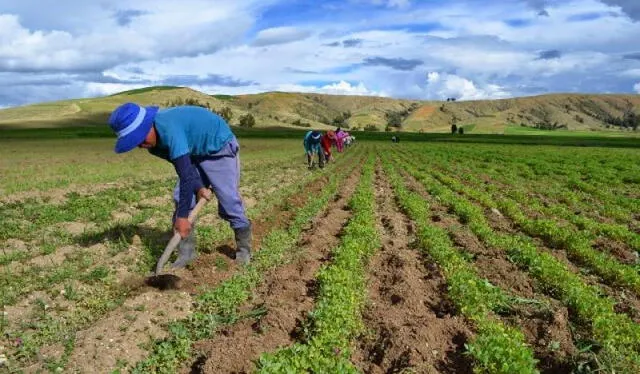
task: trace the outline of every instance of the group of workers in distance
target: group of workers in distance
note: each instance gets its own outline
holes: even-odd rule
[[[355,141],[355,137],[338,127],[336,131],[330,130],[323,133],[316,130],[308,131],[305,136],[303,143],[305,152],[307,159],[308,166],[311,170],[315,165],[315,161],[314,157],[317,156],[318,164],[319,168],[323,168],[326,162],[330,162],[333,158],[331,150],[333,145],[341,154],[345,148],[350,146]]]

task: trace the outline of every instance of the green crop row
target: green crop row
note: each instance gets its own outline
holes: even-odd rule
[[[411,192],[405,187],[404,180],[389,161],[385,159],[384,165],[398,200],[403,209],[415,223],[417,236],[422,248],[439,266],[442,270],[448,286],[449,297],[456,305],[464,317],[473,323],[477,329],[477,336],[467,347],[468,352],[474,359],[474,371],[481,373],[538,373],[532,350],[526,343],[522,332],[501,322],[492,312],[509,309],[509,297],[498,288],[478,276],[473,268],[453,246],[447,232],[434,226],[429,223],[429,203],[415,192]]]
[[[590,327],[594,340],[598,343],[600,350],[598,356],[603,364],[617,372],[636,373],[640,370],[640,326],[632,321],[628,316],[616,313],[614,309],[615,303],[611,298],[601,296],[599,288],[585,284],[579,276],[571,272],[566,266],[548,253],[540,252],[532,242],[521,236],[494,232],[480,208],[447,188],[427,173],[421,172],[407,162],[402,162],[403,168],[422,183],[430,194],[454,211],[457,216],[487,245],[506,251],[512,261],[524,268],[534,277],[538,279],[547,292],[561,300],[575,312],[578,319]]]
[[[556,221],[549,219],[533,219],[522,213],[521,207],[511,199],[491,195],[476,189],[467,186],[456,179],[431,169],[430,173],[439,181],[455,191],[467,195],[489,208],[496,207],[519,226],[526,234],[542,238],[548,245],[565,249],[571,258],[586,266],[600,276],[611,283],[631,288],[635,293],[640,293],[640,275],[634,267],[623,264],[610,255],[593,249],[592,244],[593,240],[589,235],[571,228],[559,225]]]
[[[182,362],[189,359],[192,345],[195,341],[212,337],[221,326],[235,323],[239,318],[238,309],[250,296],[252,290],[262,282],[265,271],[281,264],[288,258],[285,254],[293,250],[305,224],[325,208],[330,200],[337,192],[337,186],[347,173],[343,172],[331,176],[330,181],[319,196],[311,196],[306,205],[297,212],[290,226],[286,229],[277,229],[272,231],[263,239],[261,249],[255,253],[252,263],[237,274],[213,289],[209,289],[197,296],[193,314],[187,319],[170,324],[168,338],[154,342],[149,356],[135,366],[132,373],[174,373]]]
[[[297,343],[292,346],[273,353],[263,354],[259,360],[259,373],[293,373],[304,372],[327,373],[353,373],[357,371],[350,362],[350,348],[352,341],[362,330],[361,310],[364,304],[366,292],[366,264],[368,259],[380,245],[378,234],[376,229],[375,202],[373,187],[373,176],[374,160],[371,156],[364,166],[362,177],[356,190],[349,203],[353,214],[345,228],[341,243],[332,252],[333,260],[331,264],[321,269],[318,274],[319,292],[315,308],[310,314],[305,342]]]

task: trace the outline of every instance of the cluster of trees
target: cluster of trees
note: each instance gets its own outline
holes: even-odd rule
[[[212,108],[209,102],[202,102],[196,98],[186,98],[178,97],[169,100],[165,102],[163,106],[168,107],[173,107],[186,105],[191,106],[199,106],[207,109],[219,115],[224,118],[227,123],[230,123],[233,118],[233,111],[229,107],[225,107],[218,109]]]
[[[409,115],[419,107],[419,104],[413,103],[409,107],[399,111],[389,111],[385,113],[385,117],[387,122],[387,131],[392,130],[389,128],[401,128],[404,121]]]
[[[398,112],[386,112],[385,115],[387,122],[387,127],[390,127],[401,128],[402,124],[404,118],[402,113]]]
[[[629,128],[634,130],[637,130],[640,125],[640,117],[632,108],[628,108],[621,117],[616,117],[609,114],[602,121],[610,125],[615,126],[622,128]]]
[[[451,97],[453,98],[447,98],[446,101],[449,102],[455,102],[456,100],[456,98],[455,98]]]
[[[623,105],[615,105],[611,102],[610,104],[623,112],[622,116],[617,116],[612,114],[593,100],[588,100],[580,103],[580,104],[578,109],[592,117],[606,124],[608,128],[612,126],[627,129],[637,130],[640,125],[640,115],[637,114],[632,103],[628,101]]]
[[[348,121],[347,123],[348,120],[352,115],[350,111],[345,111],[347,112],[343,112],[335,117],[331,123],[331,125],[338,127],[345,128],[349,128]]]
[[[252,114],[248,113],[241,116],[240,115],[239,122],[239,126],[241,127],[250,128],[254,127],[256,123],[255,119]]]
[[[567,128],[569,127],[565,124],[560,124],[560,123],[556,121],[552,123],[550,122],[541,122],[535,123],[533,127],[537,129],[548,130],[568,129]]]
[[[557,121],[554,121],[552,117],[552,113],[549,108],[541,106],[542,107],[531,109],[530,112],[538,119],[533,124],[533,128],[544,130],[551,130],[566,129],[569,127],[565,124],[562,124]]]
[[[211,109],[210,104],[207,102],[202,102],[195,98],[187,97],[189,98],[176,97],[165,102],[164,106],[167,107],[173,107],[186,105],[203,107],[209,109]]]
[[[462,135],[464,134],[464,127],[460,126],[459,128],[455,123],[451,125],[451,134],[457,134],[455,133]]]
[[[228,107],[223,107],[222,109],[218,110],[212,110],[215,112],[219,115],[224,118],[227,123],[230,123],[233,118],[233,114],[232,110]]]

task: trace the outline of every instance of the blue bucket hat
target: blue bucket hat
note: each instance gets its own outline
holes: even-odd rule
[[[117,136],[117,140],[114,149],[116,153],[122,153],[130,151],[139,145],[144,141],[152,126],[156,114],[159,108],[155,106],[143,107],[133,103],[125,103],[114,110],[109,119],[109,124],[111,128]]]

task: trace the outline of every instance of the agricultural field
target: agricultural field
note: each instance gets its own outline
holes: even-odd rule
[[[164,277],[148,277],[170,236],[171,191],[175,182],[173,167],[137,151],[120,157],[112,154],[113,139],[24,140],[0,141],[4,155],[0,161],[0,281],[2,310],[0,346],[1,370],[10,373],[64,372],[85,373],[640,373],[640,152],[634,148],[422,142],[359,141],[323,169],[307,170],[300,139],[240,139],[243,176],[241,191],[254,227],[254,259],[248,267],[237,267],[233,260],[233,234],[210,203],[198,221],[198,259],[188,268]]]

